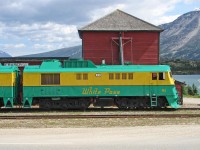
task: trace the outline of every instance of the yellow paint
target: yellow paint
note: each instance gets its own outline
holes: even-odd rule
[[[0,73],[0,86],[11,86],[15,85],[16,75],[14,72],[12,73]]]
[[[97,72],[93,73],[88,73],[88,80],[83,80],[83,77],[81,80],[77,80],[76,78],[76,74],[78,73],[60,73],[60,85],[57,86],[84,86],[97,85],[95,86],[102,85],[173,85],[174,83],[174,79],[171,78],[169,73],[167,72],[165,75],[165,80],[152,80],[152,73],[148,72],[148,73],[137,72],[133,73],[133,80],[128,80],[130,79],[123,80],[122,77],[122,73],[120,73],[120,78],[119,80],[113,79],[115,80],[109,80],[109,73],[102,73]],[[39,73],[24,73],[23,78],[23,82],[24,86],[41,86],[41,74]],[[87,73],[85,72],[84,72],[80,74]],[[45,85],[48,86],[53,86],[51,85]]]
[[[41,74],[39,73],[24,73],[23,76],[23,85],[26,86],[40,86],[41,84]]]

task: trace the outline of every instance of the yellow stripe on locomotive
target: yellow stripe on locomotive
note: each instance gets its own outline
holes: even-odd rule
[[[97,73],[89,72],[75,72],[77,73],[71,72],[63,72],[59,73],[24,73],[23,77],[24,81],[24,86],[41,86],[42,84],[42,79],[45,80],[44,77],[49,78],[53,78],[53,75],[57,75],[60,81],[57,85],[62,86],[77,86],[92,85],[96,86],[103,85],[151,85],[173,85],[174,83],[174,79],[170,77],[170,72],[162,72],[158,73],[146,72],[128,72],[130,73],[122,72],[109,72],[111,73],[105,72],[100,72],[102,73],[96,72]],[[152,76],[156,74],[157,77],[155,81]],[[159,74],[163,74],[162,75],[163,78],[158,79],[161,75]],[[51,84],[46,84],[50,86]],[[57,84],[52,84],[52,85],[56,85]],[[41,77],[44,76],[43,78]]]

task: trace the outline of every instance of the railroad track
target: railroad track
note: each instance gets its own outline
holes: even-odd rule
[[[64,110],[56,109],[48,110],[37,108],[25,108],[27,109],[21,108],[4,108],[0,109],[0,113],[3,112],[1,113],[14,112],[20,112],[18,113],[25,112],[49,112],[53,111],[60,112],[90,112],[94,111],[97,112],[101,112],[106,111],[104,112],[115,111],[171,111],[188,110],[192,110],[197,111],[195,110],[200,110],[200,107],[196,108],[181,108],[177,109],[169,108],[164,109],[164,108],[144,109],[141,108],[141,109],[124,110],[121,110],[117,108],[102,108],[104,109],[98,108],[89,108],[85,110]]]
[[[97,118],[200,118],[200,114],[142,114],[143,115],[139,114],[135,115],[27,115],[29,116],[21,115],[12,115],[14,116],[8,115],[0,116],[0,120],[7,119],[17,119],[15,120],[23,119],[87,119],[92,118],[90,119]]]

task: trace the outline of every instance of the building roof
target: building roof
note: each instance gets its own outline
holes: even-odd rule
[[[138,18],[126,13],[118,9],[113,12],[91,23],[79,29],[79,34],[84,31],[154,31],[161,32],[164,31],[160,28],[156,26]]]

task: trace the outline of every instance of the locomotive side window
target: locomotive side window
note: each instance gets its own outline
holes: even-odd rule
[[[60,74],[41,74],[41,85],[49,85],[56,84],[60,84]]]
[[[82,78],[81,73],[77,73],[79,74],[76,74],[76,78],[77,80],[81,80]]]
[[[125,80],[130,79],[128,80],[133,80],[133,73],[109,73],[109,80],[115,80],[113,79],[117,80],[121,80],[119,79]]]
[[[115,75],[115,79],[118,80],[120,79],[120,73],[116,73]]]
[[[88,80],[88,73],[77,73],[76,76],[76,80]]]
[[[128,73],[128,79],[131,80],[133,79],[133,73]]]
[[[159,80],[165,80],[165,73],[163,72],[159,72]]]
[[[113,73],[109,73],[109,80],[113,80],[114,78],[114,74]]]
[[[157,80],[157,73],[152,73],[152,80]]]
[[[126,80],[127,78],[127,74],[126,73],[122,73],[122,80]]]
[[[83,73],[83,80],[88,80],[88,74],[87,73]]]

